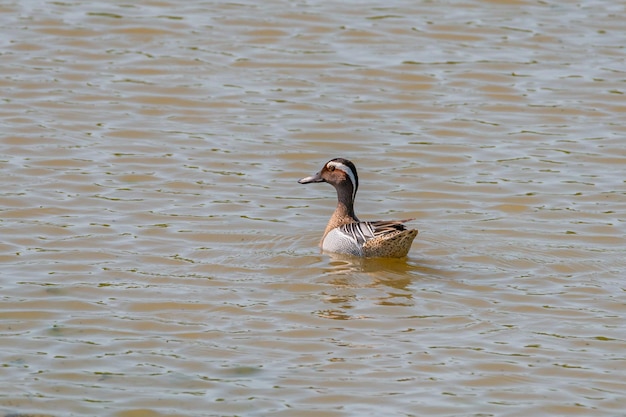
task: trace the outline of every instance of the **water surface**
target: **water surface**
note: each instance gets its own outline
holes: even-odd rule
[[[130,417],[153,415],[441,416],[614,415],[623,413],[626,391],[624,271],[626,198],[624,134],[625,93],[623,5],[604,2],[539,2],[529,1],[397,2],[387,8],[377,3],[300,1],[240,2],[58,2],[6,1],[2,10],[0,138],[0,254],[2,415],[103,415]],[[317,243],[336,202],[331,186],[295,183],[338,155],[355,161],[361,182],[356,208],[361,219],[412,218],[420,231],[407,260],[355,260],[320,254]]]

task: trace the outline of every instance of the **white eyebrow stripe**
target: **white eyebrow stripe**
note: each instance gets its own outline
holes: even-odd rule
[[[333,166],[337,169],[339,169],[343,171],[347,174],[350,179],[353,188],[352,199],[354,201],[355,196],[357,188],[356,179],[353,172],[351,168],[344,164],[340,162],[336,161],[332,161],[328,162],[327,167]]]

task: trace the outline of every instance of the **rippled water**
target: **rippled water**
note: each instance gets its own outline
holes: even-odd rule
[[[624,5],[618,2],[540,2],[530,1],[394,2],[392,6],[352,1],[164,2],[14,1],[2,3],[0,150],[1,368],[0,414],[7,415],[106,415],[128,417],[155,415],[439,416],[620,415],[626,403],[625,255],[626,165]],[[361,181],[356,210],[365,219],[414,217],[419,233],[407,260],[358,260],[320,254],[317,243],[334,206],[334,191],[327,185],[301,186],[295,182],[338,155],[355,161]]]

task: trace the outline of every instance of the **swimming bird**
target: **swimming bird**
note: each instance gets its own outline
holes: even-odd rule
[[[338,204],[327,225],[320,243],[323,251],[346,254],[362,257],[388,257],[397,258],[406,256],[418,231],[414,229],[409,229],[403,224],[414,219],[383,221],[360,221],[355,214],[354,209],[355,196],[359,185],[356,167],[351,161],[343,158],[336,158],[327,162],[319,172],[314,175],[300,179],[298,183],[302,184],[326,182],[334,186],[337,192]]]

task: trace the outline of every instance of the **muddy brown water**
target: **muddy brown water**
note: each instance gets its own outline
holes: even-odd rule
[[[2,3],[0,139],[0,291],[0,415],[214,416],[434,416],[623,415],[626,402],[626,285],[626,194],[624,5],[619,2],[464,1],[375,3],[350,1],[163,2],[24,1]],[[324,184],[304,186],[295,183],[338,155],[355,161],[361,181],[356,208],[361,219],[412,218],[420,231],[407,260],[355,260],[321,254],[316,246],[336,200],[332,188]]]

